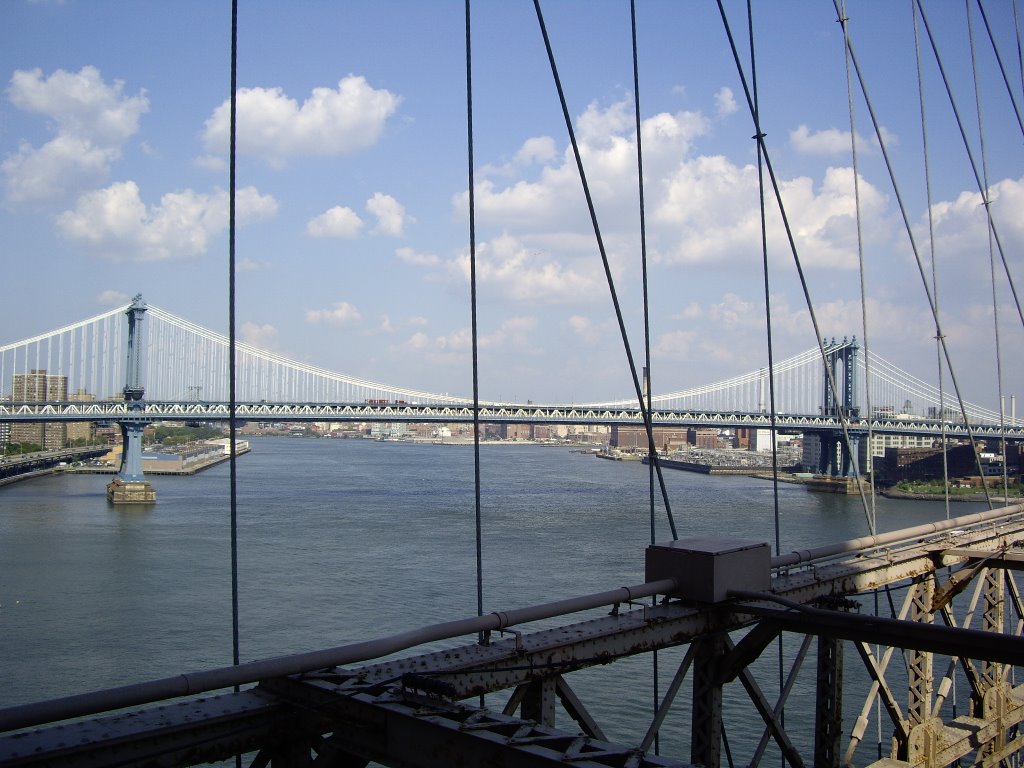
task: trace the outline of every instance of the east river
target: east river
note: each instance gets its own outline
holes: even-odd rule
[[[0,707],[231,664],[230,549],[228,465],[224,464],[191,477],[153,476],[159,502],[143,511],[107,505],[104,475],[61,475],[21,482],[0,489]],[[265,438],[252,441],[252,452],[237,459],[241,658],[245,660],[340,645],[476,613],[473,447],[348,440]],[[644,582],[644,549],[651,536],[646,465],[603,460],[563,448],[487,444],[481,448],[485,611],[512,608]],[[774,541],[772,482],[744,477],[708,476],[665,470],[679,535],[708,535]],[[611,739],[637,743],[643,735],[651,702],[650,658],[645,656],[585,672],[577,690]],[[860,498],[808,493],[802,486],[780,484],[782,551],[859,537],[868,533]],[[878,499],[878,529],[883,532],[945,517],[943,504]],[[689,752],[666,734],[661,751],[686,759]],[[663,653],[664,689],[679,659]],[[660,503],[656,516],[660,540],[671,538]],[[954,517],[981,509],[981,505],[953,504]],[[729,733],[734,744],[760,736],[759,728],[746,735]],[[687,718],[665,728],[688,732]],[[778,672],[766,672],[768,688]],[[847,666],[860,663],[851,651]]]

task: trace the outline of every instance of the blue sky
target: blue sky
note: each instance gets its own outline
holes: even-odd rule
[[[275,352],[355,376],[423,390],[469,394],[470,383],[464,19],[462,2],[243,2],[239,20],[238,319],[240,338]],[[227,330],[226,134],[230,7],[228,2],[7,1],[0,6],[0,217],[4,266],[3,343],[94,315],[141,292],[149,302],[217,331]],[[531,2],[473,4],[475,150],[482,398],[582,402],[629,396],[631,388],[604,278]],[[715,4],[640,0],[637,8],[650,267],[654,389],[676,391],[765,365],[764,299],[752,124]],[[794,1],[755,4],[762,122],[824,334],[862,336],[846,82],[841,35],[831,3]],[[548,0],[544,11],[635,352],[643,350],[635,140],[628,2]],[[989,247],[978,192],[930,50],[923,50],[941,318],[967,399],[993,406],[996,388]],[[890,183],[860,95],[855,101],[870,340],[873,350],[923,379],[936,381],[934,327]],[[931,265],[910,3],[850,2],[851,31],[922,255]],[[992,213],[1019,291],[1024,287],[1024,199],[1021,134],[975,6],[973,15]],[[777,215],[771,212],[770,247],[773,323],[780,357],[813,346],[813,333]],[[979,163],[978,121],[963,5],[931,1],[925,6]],[[1005,392],[1024,396],[1021,325],[1001,272],[996,276]],[[1007,4],[985,4],[1019,105],[1024,103],[1013,19]],[[735,33],[746,53],[744,3],[727,3]]]

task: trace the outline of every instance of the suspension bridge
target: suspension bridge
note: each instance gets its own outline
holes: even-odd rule
[[[127,416],[134,398],[124,398],[125,388],[145,391],[137,414],[153,420],[222,420],[230,418],[227,385],[228,338],[140,300],[136,302],[25,340],[0,345],[0,378],[6,390],[0,405],[0,421],[41,421],[115,420]],[[240,343],[236,346],[236,419],[270,421],[472,421],[473,399],[370,381],[330,371]],[[898,434],[938,434],[945,428],[951,436],[964,436],[970,424],[980,436],[1024,438],[1024,418],[966,402],[963,414],[955,397],[924,381],[874,353],[859,356],[856,338],[825,341],[826,360],[844,356],[853,373],[850,384],[840,395],[842,410],[866,430],[869,420],[876,431]],[[768,371],[765,367],[721,381],[651,396],[652,416],[658,425],[770,426],[767,410]],[[778,425],[791,429],[834,428],[840,423],[836,404],[830,398],[821,352],[816,347],[780,361],[773,367]],[[642,423],[636,398],[590,403],[515,403],[480,400],[481,421],[591,424]],[[38,373],[61,383],[47,388],[42,383],[25,399],[25,387],[13,385]],[[860,412],[869,395],[874,414]],[[136,315],[138,325],[130,327],[126,315]],[[137,346],[137,362],[131,362],[129,350]],[[133,382],[126,385],[131,365]]]
[[[888,532],[838,542],[786,552],[761,541],[685,537],[654,543],[652,478],[652,543],[642,554],[644,583],[518,608],[484,612],[358,643],[241,663],[229,665],[0,710],[0,764],[10,766],[75,765],[190,765],[244,757],[255,767],[456,765],[622,767],[735,764],[727,733],[742,729],[760,737],[743,764],[759,765],[771,747],[791,766],[1019,765],[1024,748],[1024,688],[1014,677],[1024,662],[1024,601],[1014,575],[1024,564],[1024,505],[1012,505]],[[985,409],[911,375],[850,339],[824,339],[807,302],[820,346],[727,380],[644,398],[637,375],[635,395],[596,403],[542,405],[459,398],[345,376],[241,344],[146,303],[139,297],[126,307],[0,347],[0,382],[11,387],[0,404],[0,424],[91,421],[120,422],[126,445],[122,476],[137,479],[142,426],[157,420],[468,421],[721,426],[816,432],[851,447],[864,433],[886,433],[1003,441],[1024,438],[1014,404]],[[589,709],[573,676],[590,668],[682,646],[686,649],[651,711],[648,728],[630,744],[615,742]],[[688,717],[689,756],[661,756],[657,736],[682,709]],[[772,172],[758,110],[722,9],[754,124],[760,158]],[[731,721],[724,700],[739,687],[754,714]],[[778,680],[757,676],[757,661],[778,642]],[[864,758],[871,721],[888,735],[888,750]],[[866,671],[868,691],[847,689],[848,654]],[[785,718],[798,690],[810,702],[808,718]],[[945,351],[937,304],[924,278],[938,346]],[[889,603],[889,615],[866,607],[873,596]],[[960,711],[949,706],[957,684],[965,694]],[[844,33],[844,53],[855,66],[853,45]],[[1004,273],[1020,312],[1006,257]],[[885,152],[885,133],[874,123],[879,145]],[[989,214],[990,250],[998,237]],[[911,248],[921,263],[905,211]],[[988,214],[987,184],[978,180]],[[784,664],[781,637],[792,651]],[[857,699],[852,725],[846,707]],[[228,370],[237,385],[228,393]]]

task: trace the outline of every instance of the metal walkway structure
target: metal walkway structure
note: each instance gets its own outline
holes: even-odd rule
[[[1024,689],[1013,673],[1024,664],[1024,606],[1014,574],[1024,565],[1024,504],[770,558],[767,544],[686,539],[647,549],[647,583],[536,606],[492,613],[343,647],[248,663],[0,711],[0,763],[6,766],[81,765],[195,765],[245,753],[250,766],[365,766],[371,761],[390,766],[644,766],[723,765],[728,732],[754,728],[763,733],[752,755],[729,755],[729,764],[757,765],[770,741],[793,766],[876,765],[1008,764],[1024,746]],[[611,742],[573,686],[573,673],[625,657],[678,647],[686,650],[648,728],[628,744]],[[874,703],[880,703],[891,739],[891,754],[876,761],[859,750]],[[753,665],[781,637],[794,652],[784,681],[765,680]],[[651,749],[657,732],[685,734],[690,753],[660,757]],[[806,717],[793,716],[789,696],[797,683],[817,691]],[[731,722],[722,703],[738,696],[747,700],[760,719]],[[883,592],[896,615],[873,615],[864,598]],[[853,700],[862,705],[851,734],[842,734],[843,707]],[[850,690],[850,665],[862,666],[870,682],[864,690]],[[967,702],[963,714],[951,715],[950,689],[958,683]],[[398,652],[461,638],[439,650],[374,661]],[[497,706],[480,707],[478,697],[508,691]],[[60,720],[84,716],[90,720],[57,725]],[[544,629],[530,624],[549,619]]]

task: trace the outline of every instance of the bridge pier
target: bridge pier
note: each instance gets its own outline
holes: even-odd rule
[[[142,452],[143,432],[147,422],[141,415],[144,390],[141,379],[141,337],[143,316],[147,307],[140,294],[135,296],[127,311],[128,325],[126,372],[126,382],[123,393],[129,412],[137,412],[120,422],[122,437],[122,456],[120,469],[117,476],[107,487],[107,499],[115,504],[150,504],[156,501],[155,491],[144,476],[142,465]]]
[[[155,502],[156,496],[151,484],[145,477],[142,468],[142,445],[145,422],[120,422],[123,448],[120,467],[117,477],[107,485],[107,496],[109,501],[115,504],[147,504]]]

